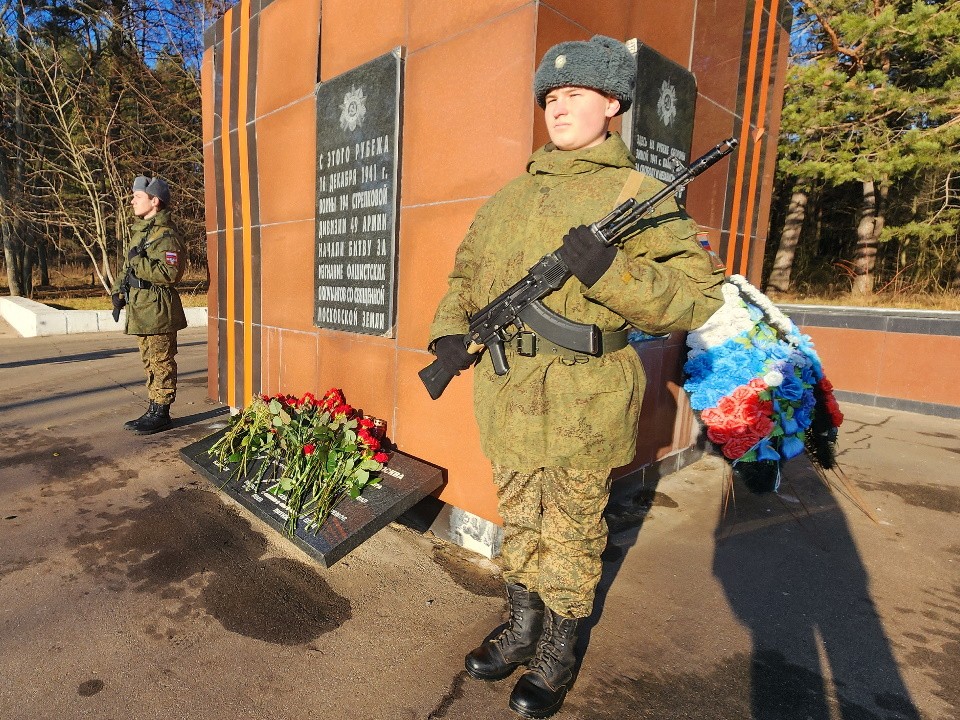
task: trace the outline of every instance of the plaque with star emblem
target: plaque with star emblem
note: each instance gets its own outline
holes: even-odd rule
[[[317,161],[314,325],[335,330],[392,337],[395,324],[397,217],[403,51],[401,47],[317,86]]]
[[[675,63],[646,45],[638,42],[636,54],[638,71],[633,105],[624,120],[624,135],[638,161],[636,169],[665,182],[671,182],[677,175],[674,159],[686,165],[690,160],[694,116],[697,94],[696,80],[692,72]]]

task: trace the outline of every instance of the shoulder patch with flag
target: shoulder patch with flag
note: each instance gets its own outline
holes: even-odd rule
[[[171,265],[178,265],[178,253],[174,251],[166,251],[165,254],[165,258],[166,264]]]

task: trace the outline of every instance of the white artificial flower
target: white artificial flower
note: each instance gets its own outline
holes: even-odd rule
[[[783,374],[776,370],[771,370],[764,375],[763,378],[764,382],[770,387],[777,387],[781,385],[784,379]]]

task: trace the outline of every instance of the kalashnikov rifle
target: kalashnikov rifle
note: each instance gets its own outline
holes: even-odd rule
[[[526,326],[557,344],[579,353],[599,355],[602,332],[596,326],[573,322],[549,310],[539,300],[564,285],[572,272],[554,251],[545,255],[528,271],[527,275],[471,317],[465,343],[471,353],[479,353],[486,346],[497,376],[509,371],[504,345]],[[739,142],[730,137],[687,166],[677,163],[680,173],[653,196],[641,203],[632,197],[619,205],[605,217],[589,226],[597,240],[608,246],[621,243],[630,236],[639,221],[664,201],[680,192],[691,181],[732,151]],[[456,373],[452,374],[436,360],[418,373],[432,399],[439,398]]]

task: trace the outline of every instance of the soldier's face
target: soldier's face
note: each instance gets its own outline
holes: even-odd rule
[[[550,91],[545,98],[545,119],[549,135],[554,145],[561,150],[576,150],[596,146],[605,140],[610,119],[616,115],[620,107],[619,101],[591,89],[576,87],[562,87]]]
[[[157,212],[159,200],[151,196],[146,192],[137,190],[132,193],[131,204],[134,214],[140,218],[148,218]]]

